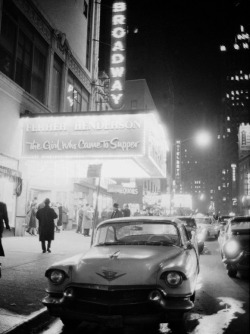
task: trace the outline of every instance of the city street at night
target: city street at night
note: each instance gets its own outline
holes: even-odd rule
[[[249,0],[38,0],[0,0],[0,334],[249,334],[250,219],[250,31]]]

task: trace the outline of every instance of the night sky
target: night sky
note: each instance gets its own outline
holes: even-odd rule
[[[169,128],[174,114],[175,135],[181,139],[191,135],[196,127],[214,127],[216,120],[216,115],[220,111],[221,91],[220,55],[219,45],[233,43],[234,37],[239,31],[241,23],[250,33],[250,12],[248,6],[250,2],[245,0],[127,0],[127,24],[128,28],[127,45],[126,79],[146,79],[148,85],[158,110],[162,114],[162,119]],[[111,12],[112,0],[102,0],[101,11],[100,58],[100,70],[105,70],[108,74],[109,68],[110,36]]]

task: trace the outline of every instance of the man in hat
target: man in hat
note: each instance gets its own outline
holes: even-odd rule
[[[123,215],[120,209],[119,210],[119,205],[118,203],[114,203],[113,206],[113,211],[111,217],[112,218],[118,218],[123,217]]]

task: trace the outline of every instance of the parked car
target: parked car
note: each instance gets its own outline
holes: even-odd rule
[[[199,230],[200,230],[200,233],[203,233],[205,240],[206,240],[212,237],[216,239],[218,238],[220,232],[220,228],[219,224],[213,217],[209,216],[202,216],[197,217],[194,217]]]
[[[250,248],[249,241],[250,243],[250,216],[237,216],[230,219],[227,224],[224,230],[222,230],[218,239],[220,247],[220,251],[222,258],[222,260],[225,265],[227,269],[228,275],[231,277],[236,277],[238,271],[242,271],[249,270]]]
[[[184,224],[187,230],[190,235],[190,239],[192,236],[192,232],[196,235],[198,246],[198,250],[200,255],[203,252],[204,248],[204,243],[206,235],[201,229],[198,229],[196,222],[194,218],[189,216],[177,216],[176,218],[182,221],[183,221]]]
[[[196,244],[189,237],[183,223],[177,218],[149,216],[139,216],[105,220],[99,224],[95,231],[93,244],[86,254],[82,254],[59,262],[49,267],[45,274],[48,280],[47,296],[43,300],[44,305],[48,308],[50,314],[61,318],[64,324],[80,321],[90,321],[119,327],[126,324],[164,321],[165,317],[169,312],[179,314],[190,310],[194,307],[195,290],[199,268],[199,256]]]

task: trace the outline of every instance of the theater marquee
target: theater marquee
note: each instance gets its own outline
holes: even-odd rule
[[[42,115],[33,117],[22,118],[23,137],[22,148],[22,158],[42,161],[56,159],[64,159],[66,164],[73,159],[80,159],[88,164],[92,164],[94,160],[102,164],[104,171],[107,164],[116,165],[118,169],[130,168],[140,168],[148,175],[156,177],[161,177],[165,175],[166,171],[166,140],[163,129],[153,112],[131,114],[122,112],[122,114],[64,115]],[[133,174],[133,169],[129,171]]]

